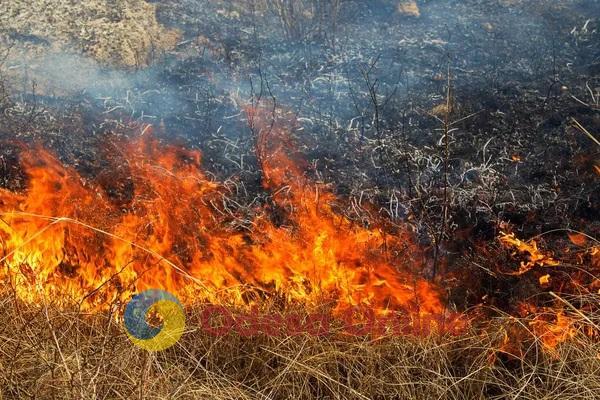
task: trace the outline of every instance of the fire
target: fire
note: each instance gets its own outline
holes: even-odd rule
[[[549,284],[551,280],[551,276],[548,274],[547,274],[540,277],[539,280],[540,285],[544,286]]]
[[[257,137],[257,153],[263,174],[263,188],[272,193],[272,205],[253,209],[252,229],[246,231],[232,227],[233,212],[225,209],[223,201],[228,192],[224,184],[210,180],[202,170],[200,152],[162,143],[147,133],[127,142],[117,141],[106,172],[88,180],[72,168],[64,165],[53,155],[40,147],[25,149],[19,157],[27,178],[27,189],[19,193],[0,188],[0,273],[23,301],[38,302],[44,299],[79,302],[84,309],[101,309],[114,302],[125,301],[135,292],[152,287],[170,291],[185,302],[202,301],[248,304],[270,296],[281,296],[288,300],[310,305],[327,303],[337,310],[358,305],[371,307],[381,312],[391,309],[423,314],[444,313],[440,292],[434,285],[417,277],[425,259],[407,229],[385,230],[383,225],[366,227],[335,211],[332,205],[336,198],[329,188],[317,185],[305,176],[301,157],[294,155],[294,145],[286,129],[292,122],[279,117],[273,122],[262,109],[248,109],[247,113]]]
[[[508,248],[512,248],[520,253],[525,254],[527,258],[527,262],[521,261],[518,271],[512,273],[515,275],[521,275],[535,267],[536,265],[541,267],[546,266],[558,266],[559,262],[555,260],[549,255],[547,255],[538,249],[537,244],[534,239],[527,242],[521,240],[515,237],[514,233],[506,234],[508,233],[501,232],[500,240],[502,244]]]
[[[562,310],[558,311],[552,309],[538,316],[532,321],[530,323],[533,333],[539,338],[546,349],[553,350],[557,347],[557,345],[575,337],[577,334],[577,330],[576,326],[577,320],[566,315]]]
[[[575,245],[579,247],[583,247],[587,244],[588,240],[587,236],[581,233],[569,232],[567,232],[568,237],[571,242]]]
[[[519,317],[528,319],[529,332],[524,332],[518,326],[513,334],[514,337],[526,337],[530,333],[553,355],[558,345],[581,334],[597,338],[598,328],[595,322],[585,315],[594,315],[597,309],[596,303],[593,299],[599,282],[597,278],[598,262],[596,247],[589,244],[596,239],[581,232],[567,231],[565,235],[572,246],[559,250],[556,257],[548,251],[540,250],[535,240],[524,241],[519,239],[512,233],[501,232],[500,241],[504,247],[515,251],[511,255],[526,258],[515,272],[506,272],[507,275],[521,276],[533,269],[537,268],[538,280],[541,290],[539,295],[547,300],[538,305],[533,298],[518,305],[515,311]],[[514,343],[504,343],[501,347],[510,349],[511,353],[515,349]],[[552,272],[541,275],[543,267],[556,267]],[[578,251],[572,251],[573,245]]]
[[[502,337],[498,344],[498,348],[492,351],[492,361],[494,360],[497,352],[502,353],[511,357],[522,358],[527,350],[527,345],[524,343],[530,343],[532,339],[539,341],[545,351],[550,355],[554,357],[558,354],[556,350],[560,344],[576,337],[578,333],[579,320],[568,315],[561,308],[537,307],[531,304],[525,304],[521,303],[517,307],[519,315],[528,319],[527,324],[523,324],[522,320],[512,317],[501,326]]]

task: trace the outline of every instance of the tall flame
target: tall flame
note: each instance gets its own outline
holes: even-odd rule
[[[262,168],[264,189],[272,193],[272,206],[257,210],[250,232],[230,229],[227,213],[222,210],[224,185],[210,180],[202,171],[200,152],[161,143],[148,134],[117,146],[121,151],[121,162],[108,168],[102,176],[87,181],[75,169],[62,165],[54,155],[39,147],[21,152],[21,164],[27,176],[28,187],[22,194],[0,188],[0,262],[2,278],[9,280],[20,298],[30,302],[64,295],[88,308],[102,308],[113,301],[127,299],[133,292],[151,287],[169,290],[185,301],[232,301],[238,304],[247,304],[262,296],[283,295],[286,300],[312,304],[330,303],[337,310],[356,305],[366,305],[380,311],[391,309],[422,313],[442,313],[443,309],[440,293],[431,283],[417,277],[423,257],[408,230],[385,231],[378,227],[365,227],[334,211],[332,204],[336,199],[331,191],[317,185],[305,176],[301,158],[293,155],[295,146],[286,129],[294,121],[272,120],[263,109],[248,108],[247,113],[257,137],[257,154]],[[116,197],[102,181],[107,180],[118,184]],[[274,221],[272,207],[283,213],[280,221]]]

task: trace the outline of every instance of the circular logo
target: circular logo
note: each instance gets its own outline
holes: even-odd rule
[[[149,289],[134,296],[126,306],[124,316],[124,322],[129,339],[138,347],[151,351],[161,351],[173,346],[183,334],[185,326],[185,316],[182,305],[176,297],[168,292],[156,289]],[[156,323],[148,322],[156,319]]]

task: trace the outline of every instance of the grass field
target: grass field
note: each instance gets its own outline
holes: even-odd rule
[[[596,399],[600,390],[600,343],[580,334],[549,352],[534,335],[509,338],[524,351],[517,357],[499,349],[505,341],[506,327],[517,324],[527,331],[528,320],[497,319],[485,331],[473,330],[458,336],[394,336],[375,338],[346,336],[334,334],[324,337],[302,334],[284,337],[244,337],[234,334],[213,338],[201,328],[199,308],[189,307],[187,311],[187,329],[179,343],[166,351],[153,353],[138,349],[129,341],[116,315],[109,313],[88,315],[78,312],[76,308],[59,310],[51,305],[28,306],[14,300],[9,292],[2,294],[2,310],[0,314],[0,386],[3,399],[258,399],[533,399]],[[590,323],[598,323],[598,318],[590,316]]]

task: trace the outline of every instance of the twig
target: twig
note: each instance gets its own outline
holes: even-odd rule
[[[598,140],[585,128],[574,118],[571,118],[572,122],[574,123],[576,128],[578,129],[586,135],[599,146],[600,146],[600,141]]]

